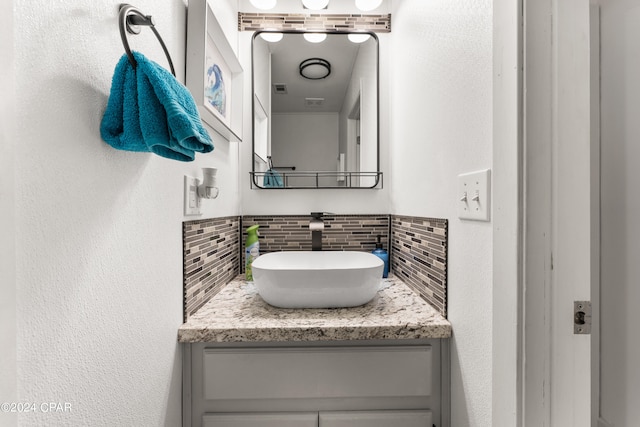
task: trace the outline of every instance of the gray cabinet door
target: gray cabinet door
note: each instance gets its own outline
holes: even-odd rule
[[[314,412],[312,413],[264,413],[242,414],[204,414],[202,425],[204,427],[318,427],[318,413]]]
[[[256,399],[299,399],[414,397],[427,397],[432,395],[432,378],[433,366],[431,346],[382,346],[296,348],[204,349],[204,398],[213,401]]]
[[[414,411],[355,411],[333,412],[321,412],[319,415],[319,427],[424,427],[432,427],[432,415],[430,411],[422,410],[416,410]]]

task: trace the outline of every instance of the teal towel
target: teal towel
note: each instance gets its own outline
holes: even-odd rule
[[[266,188],[280,188],[284,187],[283,180],[281,176],[275,169],[270,169],[265,172],[263,186]]]
[[[128,57],[124,54],[117,65],[113,76],[111,89],[106,110],[103,116],[100,129],[102,139],[113,147],[122,150],[142,152],[150,151],[143,138],[140,126],[137,89],[136,72],[129,62]]]
[[[179,82],[165,69],[137,52],[133,52],[137,62],[136,70],[131,66],[126,55],[122,57],[115,71],[110,97],[101,126],[101,133],[104,140],[115,148],[133,151],[150,151],[164,157],[181,161],[192,161],[195,157],[195,152],[207,153],[212,151],[214,147],[210,138],[200,119],[195,102],[187,88]],[[132,75],[135,82],[130,82]],[[124,78],[118,75],[123,74]]]

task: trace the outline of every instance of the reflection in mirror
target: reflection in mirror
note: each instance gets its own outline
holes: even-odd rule
[[[253,70],[253,158],[252,186],[258,188],[378,188],[382,185],[379,168],[378,81],[378,40],[374,33],[327,33],[323,41],[312,42],[305,38],[309,33],[284,33],[281,39],[272,33],[259,32],[254,35],[252,52]]]

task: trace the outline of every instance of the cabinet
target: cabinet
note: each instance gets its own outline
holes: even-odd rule
[[[432,417],[430,411],[422,410],[416,411],[364,411],[366,412],[352,411],[319,413],[319,427],[417,427],[432,426]]]
[[[207,414],[203,416],[203,427],[390,427],[419,427],[432,426],[431,411],[417,411],[352,411],[308,413],[270,413],[238,414]]]
[[[184,427],[430,427],[449,427],[449,395],[448,340],[428,340],[381,341],[371,342],[253,343],[238,344],[206,343],[184,344],[183,401]]]
[[[318,413],[258,413],[256,414],[208,414],[203,416],[203,427],[318,427]]]

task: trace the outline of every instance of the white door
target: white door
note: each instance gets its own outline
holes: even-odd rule
[[[525,8],[525,72],[524,76],[525,120],[525,190],[524,388],[524,426],[579,427],[596,426],[597,406],[599,255],[599,52],[597,8],[592,8],[585,0],[527,0]],[[585,301],[592,304],[592,334],[575,333],[575,301]],[[589,321],[588,308],[578,310],[587,313],[585,321]]]
[[[555,99],[556,115],[552,155],[553,159],[552,234],[551,327],[551,426],[582,427],[596,424],[592,413],[598,404],[592,404],[592,393],[596,388],[592,383],[592,363],[596,362],[597,354],[592,354],[592,334],[575,334],[574,301],[592,302],[596,309],[592,312],[597,321],[597,294],[599,253],[599,143],[598,120],[599,90],[593,90],[592,84],[599,82],[597,51],[598,42],[597,19],[592,20],[589,2],[582,0],[556,0],[555,64],[556,76]]]
[[[411,411],[373,411],[351,412],[347,411],[343,412],[320,412],[319,417],[319,427],[432,427],[432,415],[430,411],[413,410]]]
[[[202,427],[317,427],[318,423],[318,414],[314,412],[312,413],[276,413],[242,414],[207,414],[203,416]]]

